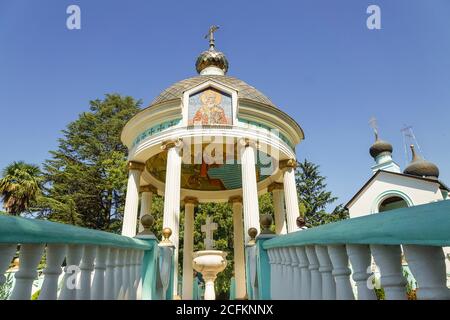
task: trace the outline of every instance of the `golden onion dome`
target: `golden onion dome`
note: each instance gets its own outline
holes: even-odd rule
[[[229,66],[228,60],[225,55],[221,52],[215,50],[214,45],[208,50],[202,52],[197,59],[196,64],[196,69],[199,74],[205,69],[212,66],[216,67],[222,70],[225,75],[228,70]]]
[[[375,132],[375,140],[374,144],[370,147],[369,152],[372,157],[375,158],[379,155],[385,152],[391,153],[393,152],[393,148],[391,144],[389,142],[385,141],[379,139],[377,132]]]
[[[430,162],[423,159],[423,158],[416,154],[414,147],[414,145],[411,145],[412,156],[412,160],[410,164],[406,167],[403,173],[416,176],[432,178],[438,179],[439,175],[439,171],[438,167],[434,164]]]

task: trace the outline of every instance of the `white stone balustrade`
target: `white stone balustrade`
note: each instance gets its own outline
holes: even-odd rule
[[[37,270],[45,249],[45,267],[42,272],[44,277],[38,300],[94,300],[137,299],[137,291],[140,286],[142,262],[144,255],[144,250],[136,249],[120,249],[111,247],[90,245],[40,244],[21,244],[19,252],[19,258],[20,264],[19,269],[15,274],[15,283],[9,298],[11,300],[30,300],[33,282],[37,279]],[[5,274],[16,252],[17,245],[0,244],[0,273]],[[62,266],[65,260],[64,270]]]
[[[381,285],[384,290],[386,299],[395,300],[401,300],[406,299],[406,280],[402,274],[401,250],[399,245],[331,244],[333,245],[309,245],[281,247],[267,249],[271,275],[270,299],[328,300],[373,300],[377,299],[371,281],[373,277],[370,271],[373,257],[381,272]],[[445,257],[442,248],[437,246],[404,245],[403,249],[410,269],[418,284],[417,299],[450,299],[450,292],[446,285]],[[356,284],[357,294],[355,298],[350,280],[351,275]]]

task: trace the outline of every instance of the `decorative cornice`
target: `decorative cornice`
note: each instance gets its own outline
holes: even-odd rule
[[[186,196],[184,199],[184,204],[187,205],[185,204],[190,204],[197,205],[198,203],[198,198],[194,197]]]
[[[139,162],[129,161],[127,165],[128,170],[137,170],[141,172],[145,169],[145,164]]]
[[[148,184],[150,185],[141,186],[140,188],[140,192],[150,192],[156,194],[157,192],[157,188],[152,185]]]
[[[297,167],[297,163],[295,159],[286,159],[288,160],[283,160],[279,162],[279,168],[282,170],[287,168],[291,168],[295,169]]]
[[[283,183],[274,182],[268,186],[268,192],[272,192],[274,190],[283,190],[284,188],[284,187]]]
[[[175,147],[180,147],[182,144],[182,139],[178,138],[179,139],[175,139],[167,140],[162,142],[161,147],[162,150],[166,150]]]
[[[243,198],[242,200],[242,196],[238,195],[237,196],[233,196],[229,198],[229,203],[241,203],[242,205]]]

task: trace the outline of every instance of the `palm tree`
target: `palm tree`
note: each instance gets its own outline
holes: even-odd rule
[[[31,204],[41,192],[42,174],[38,166],[26,163],[22,161],[14,162],[6,167],[3,171],[3,176],[0,180],[0,193],[3,198],[3,205],[7,213],[14,215],[18,215],[28,209]]]

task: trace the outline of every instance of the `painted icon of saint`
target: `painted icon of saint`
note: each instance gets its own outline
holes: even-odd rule
[[[226,116],[223,107],[219,104],[221,104],[222,97],[220,93],[210,89],[208,89],[201,93],[199,99],[202,104],[197,111],[194,116],[192,120],[192,124],[197,125],[203,125],[226,124],[230,124],[229,120]]]

